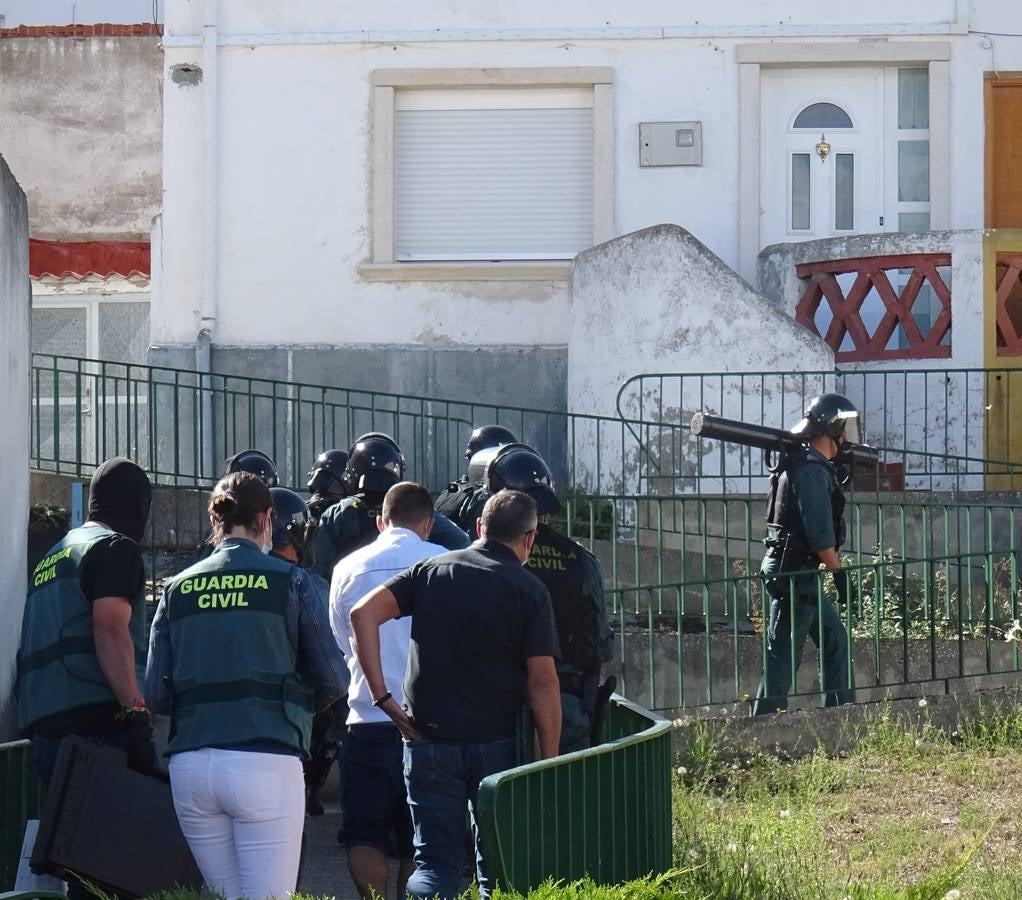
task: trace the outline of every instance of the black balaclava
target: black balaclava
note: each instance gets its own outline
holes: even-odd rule
[[[133,462],[123,457],[116,457],[103,462],[96,470],[91,480],[88,514],[87,519],[100,522],[138,542],[143,539],[151,504],[151,484],[145,472]]]

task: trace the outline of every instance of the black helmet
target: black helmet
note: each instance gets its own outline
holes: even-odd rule
[[[552,475],[548,466],[537,452],[526,444],[512,443],[500,447],[486,469],[486,485],[491,494],[505,488],[522,491],[533,497],[537,504],[537,511],[541,516],[559,511],[561,504],[554,490]]]
[[[859,443],[861,439],[858,426],[859,414],[854,405],[844,396],[832,393],[828,393],[816,397],[809,404],[805,411],[803,419],[790,432],[802,438],[811,438],[821,434],[826,434],[835,439],[843,434],[846,440],[852,443]]]
[[[271,488],[278,484],[278,477],[275,465],[269,456],[263,452],[255,449],[247,449],[237,453],[226,461],[225,475],[242,471],[254,474],[261,478]]]
[[[373,432],[359,437],[352,446],[343,476],[343,484],[348,497],[360,493],[384,494],[394,484],[404,479],[405,460],[399,447],[393,439],[385,434]]]
[[[273,487],[270,491],[272,502],[272,542],[274,546],[290,544],[300,553],[303,551],[306,539],[309,514],[305,501],[295,492],[287,488]]]
[[[308,474],[309,480],[306,486],[310,492],[322,496],[344,496],[345,491],[342,479],[348,460],[348,452],[338,449],[332,449],[323,452],[317,458]]]
[[[484,449],[506,444],[517,442],[517,436],[507,428],[497,425],[486,425],[475,428],[472,432],[465,449],[465,458],[471,460],[475,454]]]

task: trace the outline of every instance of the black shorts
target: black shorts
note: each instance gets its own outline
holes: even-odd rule
[[[349,847],[362,846],[374,847],[397,859],[409,860],[413,857],[412,826],[403,773],[403,743],[397,727],[389,723],[363,723],[349,726],[344,759],[344,785],[342,803],[344,822],[344,841]]]

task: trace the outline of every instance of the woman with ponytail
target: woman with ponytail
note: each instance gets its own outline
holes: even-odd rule
[[[267,554],[272,544],[272,499],[266,483],[252,473],[236,472],[220,480],[210,497],[209,512],[216,548],[210,556],[179,574],[168,584],[152,625],[145,693],[153,711],[170,713],[169,765],[174,802],[181,827],[208,887],[230,898],[284,897],[295,891],[305,808],[301,758],[308,755],[310,728],[316,693],[344,693],[348,682],[347,668],[330,632],[323,607],[307,571]]]

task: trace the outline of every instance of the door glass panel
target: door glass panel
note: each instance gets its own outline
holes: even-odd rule
[[[824,128],[828,129],[853,127],[852,121],[847,112],[835,104],[826,102],[819,102],[810,105],[800,112],[793,123],[793,128]]]
[[[32,338],[31,347],[33,352],[84,357],[88,355],[87,346],[87,311],[85,307],[57,307],[35,306],[32,310]]]
[[[929,190],[929,140],[903,140],[898,142],[898,193],[899,201],[926,202],[930,201]]]
[[[854,155],[849,153],[836,153],[835,158],[835,230],[854,230]]]
[[[903,129],[928,129],[929,125],[928,115],[929,111],[928,69],[898,69],[898,128]]]
[[[903,232],[928,232],[930,229],[930,214],[927,212],[898,213],[898,231]]]
[[[149,322],[150,304],[146,302],[99,302],[99,354],[101,359],[114,360],[126,363],[145,364],[149,333]]]
[[[792,155],[791,188],[791,227],[792,231],[809,230],[811,226],[810,205],[811,158],[809,153],[797,153]]]

